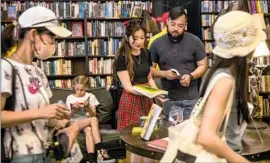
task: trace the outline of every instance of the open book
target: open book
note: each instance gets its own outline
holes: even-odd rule
[[[175,76],[176,75],[178,79],[179,79],[183,76],[179,73],[180,72],[175,69],[170,69],[174,74],[175,72]]]
[[[163,90],[155,88],[152,88],[148,86],[142,85],[135,85],[134,87],[133,85],[133,90],[141,94],[142,95],[146,96],[150,98],[153,98],[159,95],[167,95],[168,93],[168,91]]]

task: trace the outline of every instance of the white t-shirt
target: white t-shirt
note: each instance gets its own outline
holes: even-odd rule
[[[86,92],[84,96],[80,97],[77,97],[73,95],[75,94],[71,94],[67,97],[66,102],[67,107],[71,112],[71,104],[75,103],[77,102],[82,103],[88,99],[89,104],[90,108],[92,106],[98,106],[99,104],[99,103],[96,97],[91,93]],[[87,115],[87,112],[86,113]]]
[[[40,119],[41,120],[36,120],[31,123],[27,123],[13,127],[7,128],[4,137],[4,144],[6,155],[10,157],[11,155],[11,150],[13,150],[13,157],[16,157],[26,155],[39,154],[44,153],[41,143],[40,139],[44,142],[46,142],[48,137],[48,120]],[[41,108],[49,104],[49,98],[53,95],[49,87],[48,81],[43,71],[39,68],[33,65],[25,65],[9,59],[8,60],[12,63],[16,70],[18,75],[21,77],[24,90],[29,109],[36,109]],[[1,91],[12,95],[12,68],[10,64],[5,60],[1,60]],[[14,111],[22,111],[27,109],[25,103],[24,99],[22,86],[18,76],[16,76],[16,102],[15,106]],[[34,92],[31,89],[34,84],[40,87],[38,91]]]

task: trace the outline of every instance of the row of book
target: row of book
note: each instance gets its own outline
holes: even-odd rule
[[[34,62],[34,64],[41,68],[45,73],[47,75],[71,75],[72,73],[72,67],[71,60],[70,60],[58,59],[60,60],[48,61],[44,61],[38,60]]]
[[[101,87],[108,87],[110,86],[112,81],[112,77],[110,76],[103,77],[97,76],[99,77],[89,77],[89,86],[90,88]],[[49,80],[49,84],[50,88],[72,88],[72,79],[65,79],[67,80],[61,79],[57,79],[55,80]]]
[[[205,15],[201,15],[201,22],[202,26],[211,26],[214,22],[217,15],[209,14],[203,14]]]
[[[92,22],[87,22],[87,28],[86,33],[87,31],[87,36],[123,36],[125,33],[125,27],[123,23],[124,22],[119,22],[115,21],[111,22],[107,21],[90,21]]]
[[[56,1],[52,2],[36,1],[23,1],[23,2],[14,0],[10,2],[2,1],[1,6],[1,10],[4,14],[3,15],[2,20],[10,20],[16,19],[19,14],[25,10],[31,7],[36,6],[43,6],[52,10],[56,13],[57,17],[62,18],[79,18],[90,17],[88,18],[95,17],[109,17],[113,18],[126,17],[141,17],[142,11],[146,9],[151,11],[152,6],[152,2],[148,1],[108,1],[101,3],[100,1],[96,2],[88,2],[84,1],[80,2],[75,2],[69,1],[71,2],[61,1],[62,2]]]
[[[61,79],[62,80],[58,79],[56,80],[49,80],[49,84],[50,88],[72,88],[72,80],[74,79],[69,79],[65,80]]]
[[[88,55],[91,56],[114,56],[116,53],[121,44],[121,43],[120,39],[115,39],[111,38],[108,40],[101,39],[89,40],[87,44],[88,48]]]
[[[123,36],[125,32],[125,28],[123,22],[115,21],[111,22],[107,21],[88,21],[86,27],[86,32],[87,36],[91,37],[94,36]],[[72,37],[81,37],[83,38],[85,36],[84,31],[84,25],[83,21],[72,21],[68,22],[62,22],[61,25],[66,28],[72,31]]]
[[[88,64],[89,62],[89,73],[92,74],[106,74],[110,75],[112,74],[112,70],[113,58],[106,59],[102,58],[91,58],[93,59],[89,59]]]
[[[104,87],[109,88],[110,85],[111,87],[112,81],[112,76],[108,76],[104,77],[96,76],[98,77],[89,77],[89,87],[91,88],[100,87]]]
[[[248,5],[248,6],[250,13],[268,13],[270,6],[270,0],[249,0],[247,1]]]
[[[87,56],[114,56],[116,53],[121,44],[121,40],[120,39],[116,39],[110,38],[108,40],[102,39],[100,39],[88,40],[87,44],[88,52]],[[58,42],[57,47],[57,51],[55,55],[53,56],[85,56],[86,54],[85,49],[85,42],[77,42],[67,41],[66,40]]]
[[[214,39],[213,34],[214,33],[210,31],[210,28],[202,28],[202,36],[203,40],[213,40]]]
[[[57,47],[57,51],[55,55],[53,56],[85,56],[85,43],[83,42],[74,42],[60,41],[62,42],[58,42]]]
[[[256,64],[257,65],[270,65],[270,56],[264,56],[266,57],[262,57],[254,58],[253,60]]]
[[[261,81],[259,87],[259,91],[264,92],[270,92],[270,75],[264,75],[261,77]]]
[[[270,95],[267,96],[269,97],[258,96],[258,101],[260,108],[260,117],[266,116],[270,116]]]
[[[220,0],[214,1],[216,0],[205,0],[201,2],[201,12],[219,12],[223,9],[228,7],[229,5],[229,3],[233,3],[237,0],[226,1]]]

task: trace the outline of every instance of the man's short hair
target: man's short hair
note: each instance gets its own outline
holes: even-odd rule
[[[169,12],[169,18],[172,20],[174,20],[183,15],[186,17],[187,20],[187,15],[183,7],[176,7],[172,8]]]

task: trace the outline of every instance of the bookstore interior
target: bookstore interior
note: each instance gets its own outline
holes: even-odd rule
[[[231,10],[241,10],[249,13],[257,17],[256,23],[261,24],[267,37],[256,49],[251,60],[248,64],[249,68],[248,87],[249,102],[251,110],[252,121],[248,124],[241,124],[241,140],[243,148],[242,155],[250,161],[270,161],[270,49],[270,0],[131,0],[27,0],[1,0],[1,35],[7,25],[18,21],[19,16],[26,10],[35,6],[42,6],[52,10],[56,15],[61,26],[68,29],[73,33],[68,37],[56,37],[56,51],[54,55],[46,60],[34,59],[33,64],[39,67],[45,74],[49,82],[53,95],[49,102],[65,101],[67,96],[73,93],[73,79],[80,74],[88,78],[89,91],[95,95],[100,104],[97,108],[97,115],[101,129],[100,134],[112,162],[129,162],[130,152],[157,160],[162,159],[157,153],[164,153],[168,145],[168,134],[163,137],[155,136],[162,125],[162,108],[154,103],[148,115],[140,118],[141,123],[129,131],[117,131],[117,98],[117,90],[120,86],[114,83],[112,68],[117,51],[121,44],[126,32],[126,26],[130,20],[139,20],[143,22],[147,31],[147,41],[164,29],[168,17],[163,16],[172,8],[182,6],[188,15],[187,25],[185,31],[196,35],[203,43],[207,57],[208,68],[209,70],[215,61],[215,57],[212,52],[216,44],[213,32],[213,25],[217,17]],[[152,98],[159,96],[167,96],[168,92],[161,89],[155,89],[144,85],[132,87],[138,94]],[[165,125],[174,126],[181,123],[183,113],[177,112],[171,116],[171,122]],[[123,134],[128,134],[130,140],[140,140],[138,144],[125,141]],[[5,55],[7,58],[13,55],[17,47],[13,46]],[[78,159],[71,155],[65,162],[71,162]],[[14,37],[18,37],[19,27],[14,30]],[[82,155],[88,152],[80,146]],[[175,69],[176,74],[181,77],[180,73]],[[79,157],[78,152],[75,156]]]

